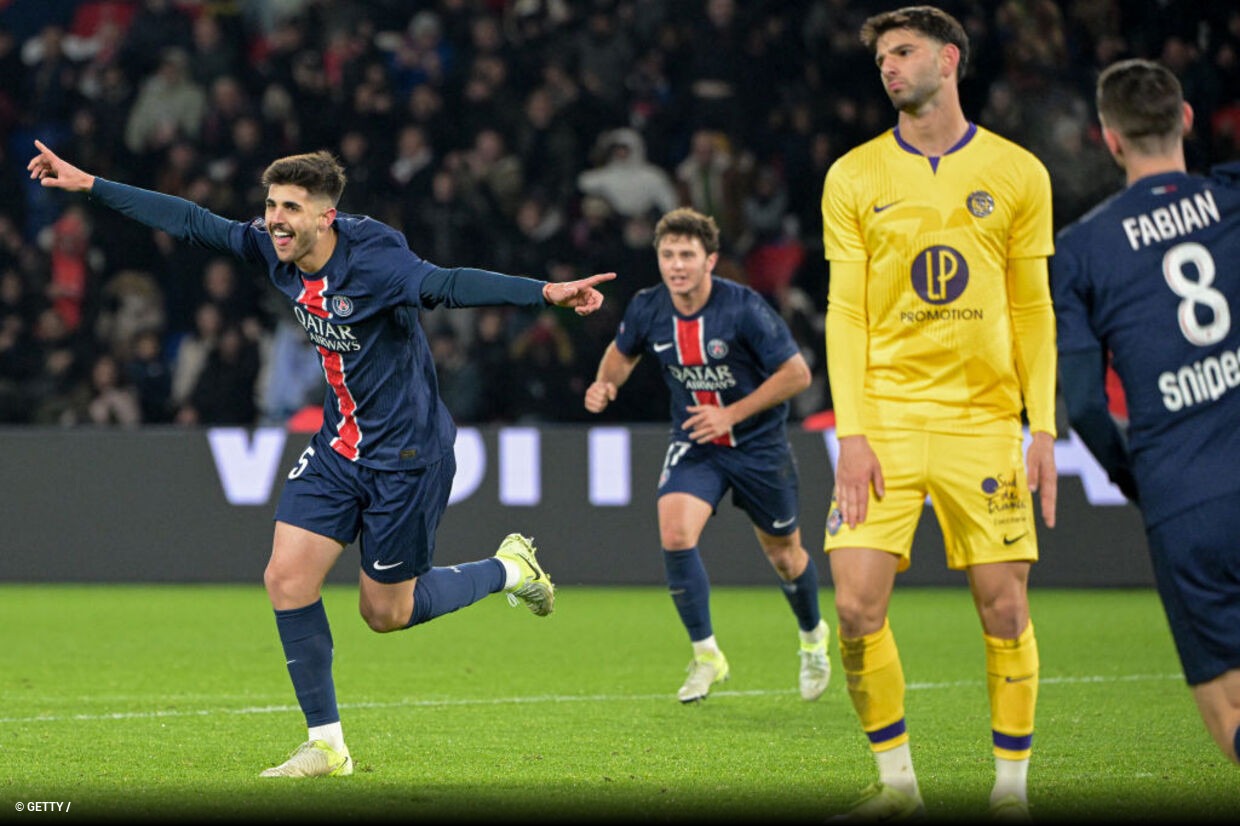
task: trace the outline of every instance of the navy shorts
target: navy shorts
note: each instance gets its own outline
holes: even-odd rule
[[[1188,685],[1197,685],[1215,678],[1229,670],[1240,668],[1240,494],[1230,494],[1206,502],[1170,518],[1149,529],[1148,537],[1156,581]]]
[[[425,573],[432,565],[437,527],[447,506],[456,467],[454,452],[450,451],[436,463],[414,470],[379,470],[357,465],[315,440],[288,474],[275,514],[275,519],[348,544],[358,540],[362,570],[372,579],[381,583],[403,582]]]
[[[674,441],[669,444],[658,485],[658,496],[676,492],[688,493],[707,502],[716,510],[725,493],[731,488],[733,504],[747,513],[754,526],[771,535],[786,536],[797,530],[799,519],[799,483],[795,458],[788,443],[736,447],[708,444],[702,445],[684,441]]]

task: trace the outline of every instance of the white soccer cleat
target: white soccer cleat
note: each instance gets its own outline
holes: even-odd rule
[[[866,788],[848,812],[828,819],[831,823],[865,823],[887,821],[923,820],[926,816],[924,804],[919,794],[910,794],[887,784],[876,782]]]
[[[515,606],[523,602],[535,616],[547,616],[554,611],[554,587],[549,577],[536,561],[536,550],[531,539],[516,533],[508,535],[501,544],[495,556],[516,566],[521,573],[515,584],[504,589],[510,605]]]
[[[259,777],[297,777],[346,776],[353,774],[353,762],[347,750],[340,752],[336,751],[323,740],[314,740],[301,744],[283,764],[262,771]]]
[[[676,695],[681,703],[692,703],[706,698],[715,683],[726,681],[730,675],[730,668],[722,652],[697,654],[688,666],[688,676]]]
[[[800,659],[799,684],[801,697],[807,701],[814,701],[824,693],[829,684],[831,673],[831,666],[827,651],[828,647],[829,631],[824,623],[819,624],[823,631],[823,638],[817,643],[801,642],[799,654]]]

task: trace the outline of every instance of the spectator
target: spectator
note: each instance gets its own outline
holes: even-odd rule
[[[134,335],[128,348],[129,356],[123,365],[124,374],[128,383],[136,392],[142,422],[152,424],[168,423],[171,419],[171,369],[164,356],[160,332],[155,329],[144,329]]]
[[[224,315],[215,303],[205,302],[199,305],[195,313],[195,326],[193,331],[181,338],[177,345],[173,361],[171,400],[173,408],[178,410],[188,405],[194,390],[198,385],[210,355],[214,351],[224,324]]]
[[[640,215],[663,214],[679,205],[676,191],[667,172],[646,160],[644,141],[636,130],[629,128],[620,128],[604,134],[599,141],[600,165],[580,173],[577,182],[582,194],[600,197],[616,212],[625,217]]]
[[[259,371],[259,355],[256,345],[247,338],[238,325],[228,324],[220,331],[216,345],[210,352],[202,371],[186,403],[176,413],[176,422],[185,425],[225,425],[252,426],[257,419],[256,382]]]
[[[183,49],[169,48],[163,50],[157,72],[143,82],[126,124],[125,147],[135,155],[145,155],[169,146],[177,137],[197,138],[207,107],[207,99],[202,87],[198,86],[189,75],[188,56]]]
[[[67,414],[72,420],[62,419],[62,424],[115,425],[133,427],[141,423],[141,410],[137,394],[128,383],[114,356],[108,352],[97,356],[91,368],[89,390],[84,412],[75,410]]]

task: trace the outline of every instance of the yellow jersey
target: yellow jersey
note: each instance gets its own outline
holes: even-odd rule
[[[872,427],[962,431],[1011,432],[1028,400],[1031,424],[1054,433],[1054,325],[1044,261],[1053,251],[1050,177],[1034,154],[989,131],[971,124],[967,135],[950,151],[937,159],[924,156],[902,141],[897,127],[839,157],[827,173],[822,200],[825,256],[832,263],[828,313],[846,313],[860,335],[847,335],[844,347],[865,347],[864,371],[864,399],[835,398],[840,435]],[[1026,348],[1026,358],[1037,362],[1050,358],[1049,399],[1026,400],[1030,387],[1025,368],[1039,374],[1037,396],[1047,396],[1046,364],[1021,365],[1019,336],[1039,339]],[[1041,284],[1014,284],[1012,260],[1038,259]],[[1036,333],[1013,318],[1015,304],[1031,296]]]

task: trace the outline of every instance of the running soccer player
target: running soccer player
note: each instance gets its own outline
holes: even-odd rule
[[[598,414],[613,400],[645,352],[657,361],[669,389],[672,424],[670,442],[658,483],[658,521],[668,587],[694,651],[687,678],[676,695],[683,704],[705,699],[713,685],[729,678],[729,665],[712,631],[709,579],[699,551],[699,537],[729,488],[734,503],[748,514],[763,552],[777,573],[799,628],[799,690],[804,700],[817,700],[829,684],[828,626],[819,613],[817,567],[800,542],[798,472],[786,435],[787,401],[810,385],[811,373],[786,324],[760,295],[748,287],[712,275],[718,259],[719,231],[714,219],[686,207],[665,213],[655,227],[654,243],[663,284],[638,291],[628,306],[617,334],[606,350],[585,399],[585,409]]]
[[[1194,117],[1175,75],[1164,66],[1145,60],[1125,60],[1107,67],[1097,80],[1096,99],[1105,144],[1126,174],[1127,186],[1060,234],[1052,264],[1052,280],[1058,325],[1061,383],[1071,425],[1121,489],[1142,511],[1157,585],[1185,675],[1209,733],[1229,760],[1240,763],[1240,454],[1240,331],[1230,311],[1240,305],[1240,163],[1221,164],[1207,177],[1187,174],[1182,140]],[[1127,399],[1129,424],[1126,435],[1109,414],[1104,378],[1109,357]]]
[[[36,140],[37,155],[27,164],[30,175],[45,187],[85,193],[125,215],[179,239],[232,254],[267,271],[319,353],[327,382],[323,424],[289,473],[275,512],[274,541],[264,578],[293,686],[308,727],[308,739],[283,763],[261,772],[266,778],[352,774],[353,763],[342,732],[332,672],[333,642],[320,593],[324,580],[346,546],[357,538],[360,552],[359,601],[362,618],[376,632],[389,632],[424,623],[501,591],[542,617],[554,610],[554,586],[536,560],[534,544],[521,534],[509,534],[489,560],[432,568],[436,530],[447,503],[455,471],[455,426],[438,393],[433,361],[416,311],[441,304],[452,307],[500,304],[573,307],[582,316],[596,311],[604,299],[594,285],[615,277],[609,273],[565,283],[551,283],[468,268],[443,269],[413,254],[401,233],[369,217],[339,213],[336,208],[347,179],[340,164],[325,151],[274,160],[262,176],[267,193],[264,217],[245,222],[230,221],[186,200],[99,178],[75,168]]]
[[[827,351],[839,446],[834,493],[825,538],[835,590],[839,641],[849,694],[876,761],[879,777],[844,818],[858,821],[912,817],[924,812],[905,721],[905,680],[888,612],[897,573],[909,568],[912,540],[928,494],[943,532],[948,568],[965,571],[983,631],[995,777],[989,800],[992,815],[1027,818],[1027,770],[1033,737],[1039,661],[1027,595],[1028,574],[1038,552],[1031,491],[1038,490],[1044,522],[1053,527],[1057,488],[1054,460],[1055,336],[1046,260],[1053,250],[1050,176],[1033,154],[965,119],[957,85],[967,66],[969,41],[960,22],[934,6],[915,6],[875,15],[862,24],[861,40],[874,56],[881,81],[898,114],[896,127],[846,153],[827,171],[822,202],[825,252],[830,264]],[[1022,458],[1022,409],[1026,411],[1033,440]]]

